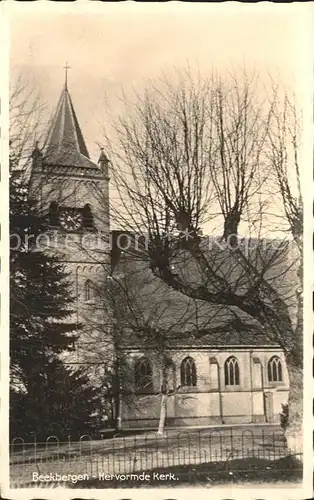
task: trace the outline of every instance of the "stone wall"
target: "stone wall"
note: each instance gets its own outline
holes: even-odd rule
[[[167,416],[166,425],[187,426],[207,425],[219,423],[277,422],[281,411],[281,404],[287,402],[289,386],[288,375],[283,354],[279,349],[266,347],[252,349],[235,347],[234,349],[223,347],[215,349],[204,348],[173,351],[169,353],[174,365],[173,375],[175,388],[180,385],[180,364],[187,355],[192,357],[195,361],[197,374],[197,385],[193,387],[180,387],[175,394],[168,397],[167,404]],[[153,389],[150,394],[139,394],[135,391],[124,398],[122,405],[122,427],[127,428],[131,427],[136,428],[144,427],[155,428],[159,419],[160,398],[159,389],[160,377],[157,363],[153,363]],[[224,375],[224,363],[231,356],[235,356],[238,360],[240,371],[240,384],[236,386],[229,386],[225,384]],[[267,374],[267,362],[275,355],[281,359],[283,374],[283,382],[269,382]],[[130,354],[130,376],[136,359],[141,357],[141,352],[133,350]]]
[[[109,328],[108,321],[108,313],[103,306],[103,292],[110,267],[109,214],[109,186],[108,179],[103,176],[101,170],[96,169],[82,171],[80,176],[70,173],[71,166],[59,168],[59,174],[54,173],[54,167],[45,167],[39,161],[33,165],[30,187],[30,197],[37,201],[41,213],[48,213],[51,202],[55,202],[60,206],[82,208],[85,204],[89,204],[92,212],[95,229],[91,231],[84,229],[73,232],[68,232],[59,227],[49,229],[37,242],[37,246],[46,251],[58,255],[65,264],[72,287],[72,291],[75,298],[72,321],[81,324],[80,337],[74,352],[63,354],[68,362],[98,362],[102,359],[106,361],[106,353],[101,357],[101,349],[107,351],[106,336]],[[86,296],[86,282],[92,283],[93,295],[89,301]]]

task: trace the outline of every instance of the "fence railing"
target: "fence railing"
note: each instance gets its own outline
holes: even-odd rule
[[[10,447],[10,470],[12,487],[38,486],[36,482],[39,476],[50,475],[52,481],[60,482],[59,475],[85,475],[84,478],[92,480],[100,477],[104,474],[110,475],[129,474],[164,469],[172,469],[181,466],[193,466],[210,463],[225,464],[244,459],[255,459],[261,465],[265,462],[272,462],[292,454],[299,458],[302,454],[301,443],[296,443],[294,450],[288,449],[283,433],[279,430],[265,429],[258,430],[227,428],[222,430],[208,429],[183,431],[168,430],[163,437],[154,432],[132,435],[116,435],[112,438],[93,439],[87,434],[74,441],[69,436],[67,441],[60,441],[57,436],[50,436],[43,442],[27,442],[21,437],[13,438]]]

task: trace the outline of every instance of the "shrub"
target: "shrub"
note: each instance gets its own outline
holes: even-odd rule
[[[282,411],[280,414],[280,424],[284,431],[288,427],[289,419],[289,409],[288,404],[282,404]]]

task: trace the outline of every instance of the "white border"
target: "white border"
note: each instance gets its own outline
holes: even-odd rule
[[[193,492],[201,499],[209,499],[238,498],[242,500],[256,498],[275,498],[284,500],[303,499],[311,497],[313,492],[312,483],[313,460],[312,439],[313,420],[312,413],[313,384],[312,377],[312,346],[313,324],[312,295],[314,287],[314,272],[312,246],[313,224],[312,212],[314,187],[313,180],[313,139],[314,135],[313,116],[313,95],[314,89],[313,66],[314,49],[313,3],[279,4],[271,4],[272,9],[296,8],[304,10],[304,32],[308,33],[308,52],[299,55],[307,61],[307,72],[304,76],[304,112],[305,142],[303,159],[307,169],[303,172],[302,181],[304,188],[305,219],[304,224],[304,332],[304,350],[305,356],[304,381],[304,483],[300,488],[280,488],[274,484],[268,490],[258,484],[254,489],[243,486],[216,487],[156,488],[128,489],[51,489],[45,488],[9,489],[8,443],[8,347],[9,301],[8,286],[9,282],[8,265],[8,130],[9,109],[8,104],[9,63],[9,27],[6,15],[11,12],[41,12],[49,10],[62,13],[96,13],[101,9],[151,9],[153,4],[141,4],[133,2],[104,3],[79,0],[73,3],[53,2],[42,0],[35,2],[16,2],[8,0],[0,5],[0,51],[1,71],[0,86],[1,108],[0,120],[1,124],[1,142],[0,146],[1,174],[0,192],[1,208],[0,212],[1,230],[1,272],[0,276],[1,308],[1,416],[0,441],[1,451],[1,495],[5,498],[24,499],[35,498],[56,499],[65,498],[108,498],[112,499],[127,498],[146,499],[148,494],[157,499],[173,498],[188,499]],[[227,4],[206,4],[211,8],[246,9],[248,5],[234,2]],[[204,8],[204,4],[184,3],[179,8],[191,9]],[[178,9],[178,2],[159,4],[160,9]],[[248,8],[263,9],[269,6],[263,2]]]
[[[0,305],[0,339],[1,367],[0,398],[1,404],[0,437],[1,442],[0,447],[1,460],[0,465],[0,490],[2,494],[7,491],[5,487],[9,472],[9,450],[8,446],[9,440],[9,421],[8,417],[9,395],[9,192],[8,188],[9,184],[9,38],[9,22],[2,16],[0,16],[0,60],[1,64],[0,93],[1,106],[0,111],[0,167],[1,171],[0,190],[0,223],[1,227],[0,240],[0,256],[1,260],[0,281],[0,296],[1,300]]]

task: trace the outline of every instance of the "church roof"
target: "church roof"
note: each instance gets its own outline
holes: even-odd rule
[[[52,119],[44,147],[44,160],[46,163],[63,166],[95,168],[99,167],[90,160],[89,154],[77,118],[67,85],[65,85],[60,97],[57,107]]]
[[[234,306],[210,303],[193,299],[172,289],[160,279],[154,276],[150,268],[146,253],[142,256],[133,250],[121,252],[116,241],[118,236],[126,231],[114,231],[112,237],[112,250],[111,254],[112,274],[115,285],[114,290],[116,298],[120,292],[122,296],[121,304],[126,304],[122,292],[127,289],[132,299],[132,308],[138,312],[135,325],[125,306],[120,313],[121,320],[129,331],[122,341],[131,348],[140,346],[143,341],[141,337],[137,338],[136,332],[140,325],[154,323],[165,336],[168,347],[193,346],[209,346],[226,345],[249,346],[278,345],[278,338],[270,332],[266,332],[256,319]],[[254,241],[248,248],[248,258],[285,301],[288,308],[293,308],[297,268],[291,244],[274,245],[275,240],[261,240],[259,245]],[[247,275],[232,257],[217,246],[209,247],[207,240],[204,250],[211,259],[213,267],[220,276],[224,276],[238,294],[245,293],[249,284]],[[200,271],[195,260],[182,255],[182,262],[177,261],[176,266],[184,283],[202,283]],[[124,248],[124,244],[120,239],[120,245]]]

